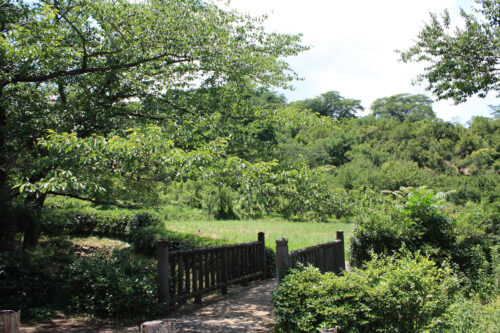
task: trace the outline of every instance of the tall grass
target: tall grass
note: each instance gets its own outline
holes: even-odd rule
[[[348,245],[354,226],[353,224],[336,222],[328,223],[300,222],[293,222],[280,219],[262,219],[246,221],[238,220],[185,221],[187,220],[165,221],[166,228],[174,231],[190,233],[205,237],[217,239],[224,239],[235,243],[248,242],[257,240],[257,233],[263,231],[266,236],[266,245],[275,250],[275,241],[279,238],[287,238],[290,251],[330,241],[336,239],[336,230],[343,230],[346,242],[346,250],[348,249]]]

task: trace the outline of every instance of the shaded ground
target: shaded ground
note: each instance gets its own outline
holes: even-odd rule
[[[177,332],[271,332],[274,325],[274,308],[271,301],[273,292],[277,284],[276,279],[271,279],[255,283],[248,286],[231,288],[226,295],[215,294],[204,298],[202,304],[187,304],[181,307],[165,319],[174,321]],[[47,332],[92,333],[139,332],[139,326],[127,327],[118,327],[98,322],[79,320],[71,320],[57,319],[30,326],[22,325],[21,332]]]
[[[194,305],[190,305],[180,308],[166,318],[175,322],[175,327],[181,332],[271,332],[274,326],[274,307],[272,303],[272,292],[276,290],[277,283],[276,279],[271,279],[246,287],[239,287],[230,289],[228,295],[215,295],[207,298],[201,306],[197,309],[193,309]]]
[[[31,326],[22,325],[20,332],[32,332],[43,333],[47,332],[56,333],[61,333],[65,332],[72,333],[89,333],[93,332],[102,333],[135,332],[139,332],[139,326],[129,327],[118,327],[115,325],[111,325],[100,322],[96,322],[85,320],[54,319],[56,320],[47,321]]]

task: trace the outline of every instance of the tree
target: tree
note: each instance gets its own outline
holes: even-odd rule
[[[254,105],[264,107],[273,107],[284,106],[286,103],[286,97],[282,94],[280,94],[265,87],[254,88],[249,90],[248,95],[251,105]]]
[[[96,202],[107,200],[115,203],[132,188],[148,191],[148,181],[167,181],[188,176],[191,171],[202,169],[206,163],[222,157],[226,143],[222,138],[205,137],[203,131],[221,119],[213,110],[199,110],[174,99],[172,91],[193,91],[197,88],[217,87],[232,82],[236,87],[247,81],[265,85],[287,86],[287,82],[297,77],[282,57],[294,55],[306,48],[299,44],[300,36],[264,32],[261,18],[254,18],[231,11],[224,11],[210,1],[192,0],[107,1],[103,0],[8,0],[0,2],[2,13],[0,21],[0,189],[2,196],[2,220],[11,202],[23,194],[27,205],[34,206],[38,215],[48,193],[78,197]],[[36,218],[25,225],[25,245],[35,245],[38,238]]]
[[[371,108],[375,117],[395,118],[401,121],[405,120],[416,121],[428,118],[436,118],[435,114],[432,108],[433,100],[424,95],[398,94],[388,97],[379,98],[373,102]]]
[[[343,119],[354,118],[356,113],[364,110],[360,100],[351,99],[347,99],[341,96],[339,92],[335,91],[330,91],[320,95],[319,97],[296,102],[292,104],[303,109],[308,109],[323,116],[330,116],[336,119]]]
[[[489,91],[500,91],[500,0],[475,0],[482,7],[474,10],[476,16],[461,10],[461,15],[464,21],[464,28],[456,28],[454,33],[450,33],[450,16],[446,10],[440,20],[435,14],[431,14],[431,22],[425,25],[418,35],[417,43],[407,51],[401,52],[401,59],[405,62],[423,62],[428,64],[423,75],[418,76],[417,81],[428,81],[427,89],[435,94],[438,99],[452,99],[457,103],[464,102],[470,97],[476,94],[480,97],[485,97]]]

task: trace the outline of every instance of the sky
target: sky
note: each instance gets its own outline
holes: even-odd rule
[[[311,49],[295,57],[286,59],[303,80],[294,83],[295,91],[281,90],[289,102],[318,96],[327,91],[336,90],[345,98],[359,99],[366,110],[363,115],[369,113],[369,107],[375,99],[401,93],[424,94],[435,99],[430,92],[425,90],[425,82],[418,85],[412,85],[412,80],[423,71],[424,65],[419,63],[406,64],[399,61],[399,56],[394,50],[405,50],[414,44],[419,31],[429,19],[429,12],[441,14],[446,8],[451,12],[452,24],[460,22],[459,7],[469,10],[474,2],[469,0],[351,0],[347,1],[327,0],[232,0],[230,7],[254,16],[268,14],[270,18],[263,24],[269,32],[303,34],[302,44],[309,45]],[[495,93],[491,93],[484,99],[475,97],[464,103],[456,105],[450,100],[435,102],[433,106],[437,116],[445,120],[465,124],[474,116],[490,116],[489,105],[498,105],[500,102]]]

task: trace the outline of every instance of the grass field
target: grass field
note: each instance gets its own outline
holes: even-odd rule
[[[174,231],[183,232],[216,239],[225,239],[235,243],[256,241],[258,232],[263,231],[266,236],[266,245],[271,248],[275,249],[275,240],[279,238],[287,238],[290,251],[330,241],[336,239],[336,230],[343,230],[346,242],[346,251],[354,226],[353,224],[336,222],[328,223],[298,222],[292,222],[279,219],[262,219],[262,220],[240,221],[227,220],[197,221],[165,221],[166,228]]]

